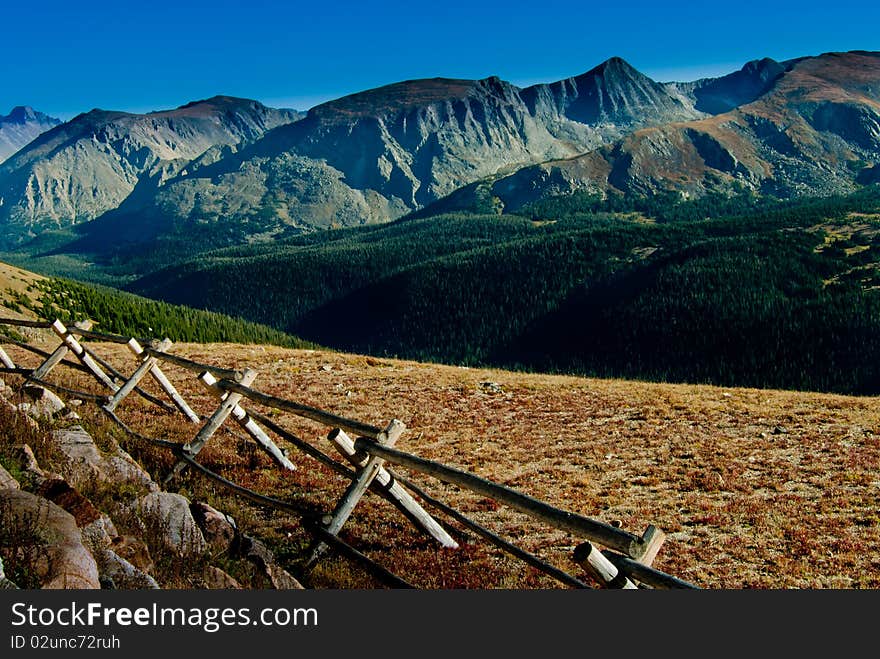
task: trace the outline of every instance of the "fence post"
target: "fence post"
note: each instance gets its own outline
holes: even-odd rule
[[[76,339],[60,321],[56,319],[52,324],[52,329],[64,343],[65,345],[96,378],[115,393],[120,388],[116,384],[85,351]],[[60,361],[63,355],[57,359]]]
[[[150,355],[149,357],[152,361],[149,372],[154,379],[163,389],[168,395],[176,407],[193,423],[200,423],[200,417],[189,406],[166,376],[159,366],[157,357]],[[127,342],[128,349],[137,357],[144,357],[144,348],[133,338]],[[155,348],[159,352],[166,352],[171,345],[170,339],[166,339]],[[167,341],[167,347],[163,346]]]
[[[0,347],[0,362],[2,362],[3,366],[7,368],[12,369],[16,368],[16,367],[13,361],[8,355],[2,347]]]
[[[375,480],[385,491],[392,498],[392,502],[399,508],[414,519],[427,533],[433,537],[444,547],[456,549],[459,545],[445,530],[412,496],[409,492],[396,482],[383,465],[378,471]],[[357,452],[351,439],[345,432],[337,428],[328,435],[328,439],[332,442],[340,454],[348,460],[360,473],[366,466],[368,462],[367,456]]]
[[[138,384],[149,371],[157,363],[157,358],[150,356],[143,359],[142,362],[130,377],[110,399],[104,407],[107,411],[112,412],[120,403]],[[159,344],[159,349],[164,350],[171,346],[170,339],[166,339]]]
[[[67,355],[69,349],[62,337],[62,344],[39,366],[32,372],[30,377],[37,379],[45,379],[46,375]],[[91,328],[93,323],[89,319],[76,324],[81,328],[87,330]]]
[[[223,401],[214,413],[210,416],[194,438],[183,446],[183,451],[191,458],[198,454],[205,444],[232,412],[233,408],[237,405],[243,395],[236,393],[230,393],[228,397]],[[245,386],[250,385],[259,373],[255,370],[247,368],[243,373],[241,382]],[[187,466],[187,461],[181,460],[175,466],[165,480],[165,484],[169,482]]]
[[[628,589],[637,589],[636,585],[624,574],[590,542],[585,542],[575,547],[573,559],[602,584],[609,588]]]
[[[343,494],[331,515],[325,517],[325,530],[332,535],[336,536],[382,467],[384,459],[372,455],[362,469]],[[405,425],[395,418],[380,435],[379,443],[392,448],[405,429]],[[310,570],[320,558],[327,549],[326,543],[319,541],[313,549],[309,558],[304,565],[304,570]]]
[[[239,424],[274,461],[282,467],[291,471],[296,470],[296,466],[289,460],[285,452],[281,450],[240,405],[236,405],[231,409],[231,414]],[[230,394],[222,391],[216,384],[217,380],[212,374],[205,372],[199,376],[199,380],[214,394],[223,402]]]

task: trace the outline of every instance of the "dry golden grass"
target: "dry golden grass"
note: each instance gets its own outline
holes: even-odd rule
[[[217,344],[175,346],[173,352],[204,363],[259,370],[256,389],[380,426],[397,417],[408,427],[397,448],[474,472],[563,508],[609,522],[619,520],[625,529],[638,534],[653,523],[669,535],[654,565],[705,588],[880,588],[880,400],[807,393],[589,379],[431,365],[319,351]],[[495,550],[471,534],[458,551],[440,551],[385,502],[368,494],[340,535],[383,565],[423,588],[554,588],[559,584]],[[293,450],[297,473],[283,473],[241,438],[224,432],[210,442],[199,458],[227,477],[265,493],[329,512],[348,482]],[[427,490],[507,538],[577,576],[587,578],[569,557],[581,539],[545,526],[488,500],[416,475]],[[205,498],[237,515],[251,533],[266,538],[294,572],[309,539],[294,518],[250,506],[196,475],[187,475],[179,484],[184,493]],[[131,397],[122,404],[119,415],[142,433],[182,442],[195,435],[195,427]],[[313,574],[312,585],[319,587],[373,587],[374,583],[345,561],[329,558]],[[217,405],[189,374],[169,366],[165,371],[203,416]],[[279,413],[280,424],[333,455],[325,426]],[[169,469],[173,458],[123,441],[160,478]],[[121,346],[100,345],[95,349],[130,373],[131,358]],[[87,380],[58,370],[55,381],[86,386]],[[90,423],[110,425],[95,414]]]

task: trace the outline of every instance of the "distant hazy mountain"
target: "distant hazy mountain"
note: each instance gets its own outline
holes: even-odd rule
[[[226,97],[214,97],[172,110],[141,115],[95,109],[44,133],[0,166],[0,221],[3,233],[12,240],[45,230],[90,220],[118,207],[137,187],[155,188],[177,173],[188,163],[213,148],[232,147],[255,140],[268,130],[300,118],[297,112],[268,108],[255,101]]]
[[[17,106],[6,116],[0,116],[0,163],[29,143],[40,134],[61,123],[59,119],[54,118],[27,106]]]

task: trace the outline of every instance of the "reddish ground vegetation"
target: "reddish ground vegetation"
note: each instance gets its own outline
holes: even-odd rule
[[[651,523],[669,534],[655,566],[705,588],[880,588],[880,406],[877,399],[807,393],[589,379],[442,366],[325,352],[217,344],[174,346],[173,352],[198,361],[227,367],[259,369],[256,389],[380,426],[397,417],[408,427],[397,448],[473,472],[564,508],[608,522],[619,521],[624,529],[639,534]],[[559,584],[488,546],[471,533],[458,551],[440,551],[380,498],[368,494],[340,535],[383,565],[423,588],[554,588]],[[284,474],[240,437],[225,432],[210,442],[199,459],[240,484],[325,511],[331,510],[348,481],[292,449],[298,472]],[[582,539],[546,527],[489,500],[420,476],[414,476],[429,492],[516,543],[577,576],[588,579],[571,560],[571,551]],[[191,473],[178,482],[185,494],[207,498],[231,511],[251,533],[265,537],[294,570],[309,540],[295,518],[253,507]],[[120,416],[144,434],[184,442],[195,434],[194,426],[131,397],[120,407]],[[313,585],[320,587],[374,587],[373,581],[341,558],[322,561],[313,575]],[[170,366],[165,371],[201,414],[209,413],[216,404],[190,374]],[[325,426],[279,413],[278,423],[333,455]],[[160,477],[172,465],[171,457],[128,441],[123,443]],[[95,349],[129,373],[133,363],[122,347],[101,345]],[[65,383],[97,389],[85,379],[64,372]],[[89,412],[86,421],[116,433],[108,422]]]

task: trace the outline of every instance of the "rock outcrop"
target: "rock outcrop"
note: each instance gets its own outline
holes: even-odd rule
[[[20,489],[20,483],[0,464],[0,490],[5,489]]]
[[[34,580],[24,587],[63,588],[152,589],[161,588],[153,574],[156,567],[151,554],[159,551],[165,562],[184,561],[192,583],[204,588],[242,588],[240,582],[207,561],[213,557],[258,567],[256,588],[297,588],[300,584],[277,564],[271,552],[261,543],[240,534],[233,518],[202,502],[191,503],[184,496],[162,490],[135,461],[113,442],[109,452],[102,451],[84,428],[77,426],[51,432],[52,439],[62,458],[55,466],[61,474],[43,469],[27,444],[6,452],[6,458],[15,461],[23,477],[21,483],[0,465],[0,550]],[[84,492],[94,493],[110,504],[111,514],[101,511]],[[0,588],[13,588],[17,585],[0,575]],[[113,518],[123,521],[125,533],[120,535]],[[248,551],[239,551],[245,542]]]
[[[53,436],[57,446],[67,459],[61,474],[74,486],[80,488],[93,486],[99,484],[119,486],[128,485],[150,492],[156,492],[160,489],[147,472],[123,450],[117,446],[108,455],[99,450],[92,437],[81,426],[77,425],[67,429],[54,431]]]
[[[82,535],[73,516],[52,502],[31,493],[20,490],[6,489],[0,491],[0,512],[4,532],[22,539],[15,551],[21,554],[30,553],[24,557],[43,589],[100,589],[99,573],[96,562],[82,542]]]
[[[184,497],[175,493],[159,491],[143,496],[135,502],[134,509],[144,533],[154,538],[154,543],[163,545],[167,551],[185,555],[202,555],[207,551],[208,545],[190,510],[190,502]]]

